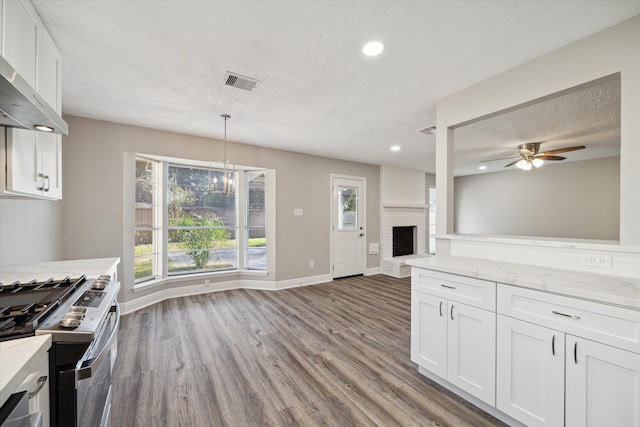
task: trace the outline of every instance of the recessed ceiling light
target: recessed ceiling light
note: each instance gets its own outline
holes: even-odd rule
[[[380,54],[384,49],[384,44],[378,41],[371,41],[364,45],[362,49],[362,51],[365,55],[370,56],[376,56]]]
[[[390,147],[390,150],[395,152],[400,151],[401,147],[397,145]]]
[[[487,166],[486,165],[482,165],[477,168],[480,170],[486,170],[487,168]]]

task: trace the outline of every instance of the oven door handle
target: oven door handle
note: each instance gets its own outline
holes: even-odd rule
[[[120,311],[119,306],[116,302],[115,307],[115,311],[116,321],[111,334],[107,342],[96,357],[83,362],[80,368],[76,370],[76,387],[79,380],[90,378],[93,374],[95,366],[99,365],[102,359],[111,347],[115,339],[116,339],[119,328],[120,320]]]

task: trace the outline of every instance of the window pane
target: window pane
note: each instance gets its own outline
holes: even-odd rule
[[[338,216],[338,230],[355,230],[358,228],[357,219],[357,187],[338,187],[338,195],[341,202],[337,209],[339,209]]]
[[[169,165],[168,172],[168,189],[167,193],[169,234],[168,251],[168,274],[181,274],[187,272],[197,272],[237,268],[237,252],[235,239],[236,231],[236,203],[235,190],[223,195],[224,173],[220,169],[207,169]],[[235,182],[235,174],[229,174],[228,181],[229,188],[233,188],[232,182]]]
[[[266,175],[264,171],[249,171],[247,174],[247,206],[246,221],[247,225],[246,258],[246,268],[256,270],[266,270],[266,239],[265,224],[266,218],[265,211],[265,189]]]
[[[154,214],[155,216],[154,196],[156,189],[156,176],[155,171],[156,163],[143,159],[136,159],[135,198],[135,213],[134,232],[135,236],[134,251],[134,276],[135,282],[138,282],[154,278],[158,267],[154,264],[157,259],[155,241],[157,234],[157,230],[154,226]]]

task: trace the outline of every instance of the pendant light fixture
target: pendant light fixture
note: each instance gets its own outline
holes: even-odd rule
[[[234,180],[236,168],[235,165],[231,165],[228,159],[227,154],[227,121],[232,117],[227,114],[221,114],[221,116],[224,120],[224,151],[223,172],[223,176],[220,190],[223,195],[233,194],[234,190]],[[213,177],[213,187],[214,191],[218,191],[218,181],[217,177]]]

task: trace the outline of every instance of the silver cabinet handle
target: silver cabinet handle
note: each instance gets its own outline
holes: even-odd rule
[[[38,378],[37,383],[37,388],[33,392],[29,392],[28,397],[30,399],[31,399],[37,395],[44,386],[46,384],[48,377],[46,376],[42,376]]]
[[[42,178],[42,186],[36,188],[38,189],[36,190],[43,191],[45,190],[45,184],[44,179],[45,181],[45,175],[41,173],[37,174],[38,178]]]
[[[456,287],[448,285],[442,284],[440,286],[448,289],[452,289],[455,290],[456,288]]]
[[[450,314],[451,320],[454,320],[453,313],[453,311],[454,305],[452,305],[450,310]]]
[[[51,183],[50,179],[48,175],[44,175],[44,180],[46,180],[47,184],[47,185],[44,189],[45,192],[48,192],[50,189],[50,183]],[[44,186],[44,181],[43,184]]]
[[[580,319],[580,316],[569,314],[564,313],[556,311],[557,310],[552,310],[552,313],[558,315],[575,319]]]
[[[443,303],[441,300],[439,307],[439,314],[441,318],[443,315],[442,309],[443,305]]]
[[[574,344],[574,361],[576,365],[578,363],[577,356],[577,343],[578,345],[577,340]]]
[[[555,333],[552,338],[552,355],[555,356],[555,340],[556,338]]]

